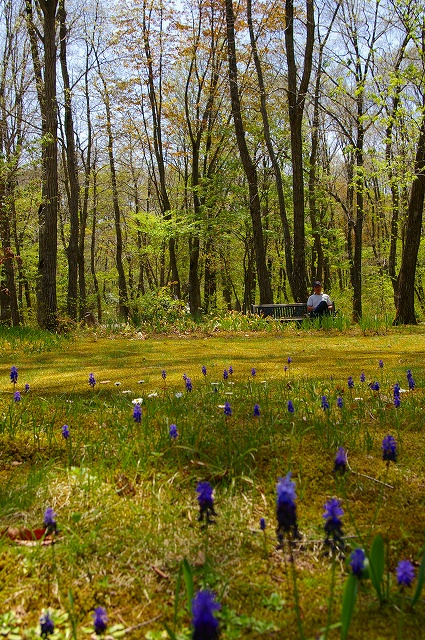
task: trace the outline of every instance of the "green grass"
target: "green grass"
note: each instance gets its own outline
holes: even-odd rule
[[[424,542],[425,502],[423,495],[425,441],[423,422],[425,375],[425,333],[422,326],[405,330],[364,326],[360,329],[281,327],[274,322],[236,327],[234,318],[225,332],[222,327],[171,336],[90,332],[59,337],[28,330],[0,330],[0,529],[41,527],[46,506],[54,507],[60,532],[54,546],[24,546],[0,536],[0,633],[5,637],[32,638],[43,607],[57,612],[57,637],[87,637],[92,633],[91,615],[96,605],[107,608],[113,635],[154,640],[165,636],[165,624],[189,638],[190,616],[183,585],[175,597],[181,563],[186,558],[194,574],[195,589],[210,587],[222,603],[220,621],[222,638],[298,638],[299,632],[288,548],[277,549],[275,530],[275,487],[277,478],[291,471],[296,484],[298,521],[303,540],[293,551],[299,598],[299,616],[305,638],[338,638],[342,594],[349,567],[342,557],[337,561],[331,620],[333,627],[326,632],[332,561],[324,555],[323,504],[331,497],[340,497],[344,509],[343,526],[348,552],[358,546],[368,547],[379,532],[385,540],[385,602],[380,604],[370,580],[361,581],[349,638],[398,638],[403,624],[403,638],[421,638],[425,615],[422,597],[413,609],[408,606],[415,587],[400,594],[393,572],[399,560],[408,558],[419,566]],[[200,529],[195,488],[200,479],[213,484],[217,517],[206,533]],[[381,456],[381,439],[390,432],[398,442],[398,462],[387,467]],[[351,470],[342,481],[331,472],[337,446],[346,446]],[[416,384],[415,391],[403,393],[401,408],[394,409],[391,392],[396,381],[406,390],[406,369],[412,369]],[[12,364],[19,368],[18,389],[29,383],[31,391],[15,404],[9,374]],[[132,421],[133,399],[143,397],[141,424]],[[171,423],[178,425],[179,437],[171,442],[168,431]],[[60,433],[63,424],[69,425],[71,436],[66,442]],[[183,373],[192,379],[193,392],[186,392]],[[323,394],[330,400],[330,411],[320,408]],[[94,372],[97,383],[93,390],[88,385],[89,372]],[[222,371],[231,365],[235,371],[225,382]],[[258,524],[262,516],[267,524],[265,540]],[[224,402],[231,402],[232,416],[224,416]],[[370,391],[368,382],[380,382],[380,392]],[[295,414],[287,413],[287,400],[294,402]],[[255,403],[260,404],[260,418],[252,416]],[[346,382],[350,374],[356,383],[351,391]],[[344,398],[343,409],[336,407],[337,396]],[[358,381],[363,371],[367,382]]]

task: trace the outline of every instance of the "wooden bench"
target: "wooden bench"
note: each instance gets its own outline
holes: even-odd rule
[[[251,305],[251,310],[253,314],[261,315],[264,317],[271,317],[279,320],[283,322],[300,322],[309,317],[306,303],[289,303],[287,304],[273,304]]]
[[[308,312],[306,303],[289,303],[285,304],[275,304],[251,305],[251,313],[280,320],[282,322],[297,322],[299,323],[306,319],[310,319],[310,316]],[[334,303],[332,303],[332,310],[330,313],[331,316],[336,316],[337,314]]]

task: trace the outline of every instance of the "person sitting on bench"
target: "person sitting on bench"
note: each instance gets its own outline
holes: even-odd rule
[[[314,318],[324,316],[322,315],[331,313],[333,306],[332,302],[329,296],[322,292],[322,284],[319,280],[313,283],[313,289],[314,293],[309,296],[307,303],[307,309],[309,313],[310,317]]]

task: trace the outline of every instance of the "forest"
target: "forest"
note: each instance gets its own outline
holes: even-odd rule
[[[0,0],[0,40],[3,62],[0,71],[0,210],[1,322],[18,325],[36,322],[43,329],[56,330],[60,317],[79,322],[90,311],[100,323],[107,316],[137,324],[145,300],[158,294],[183,303],[194,319],[225,310],[248,312],[252,303],[305,302],[316,278],[356,322],[368,311],[392,313],[394,323],[414,325],[425,311],[423,222],[422,217],[425,188],[425,17],[423,0],[307,0],[295,4],[293,0],[222,0],[120,0]]]

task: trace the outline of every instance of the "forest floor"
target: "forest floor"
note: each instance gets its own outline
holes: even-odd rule
[[[217,614],[221,638],[305,638],[391,639],[424,637],[425,605],[421,588],[424,577],[425,467],[425,326],[367,334],[353,330],[312,330],[216,332],[209,335],[144,336],[133,331],[125,335],[89,330],[62,337],[36,332],[0,331],[0,637],[12,639],[40,637],[39,617],[47,612],[56,625],[51,639],[95,637],[92,618],[94,609],[103,606],[109,619],[105,637],[145,639],[191,638],[191,591],[211,590],[221,607]],[[280,545],[276,533],[276,483],[290,472],[295,485],[299,541],[286,532]],[[342,539],[334,554],[325,543],[324,506],[332,497],[340,500]],[[209,482],[213,490],[214,524],[199,520],[198,482]],[[362,547],[369,567],[349,594],[351,552]],[[410,560],[416,576],[410,586],[399,585],[396,574],[399,561]],[[382,441],[392,434],[397,446],[396,461],[383,461]],[[346,473],[334,473],[334,460],[340,446],[348,454]],[[58,532],[45,531],[46,511],[52,508]],[[354,608],[351,620],[343,590]]]

